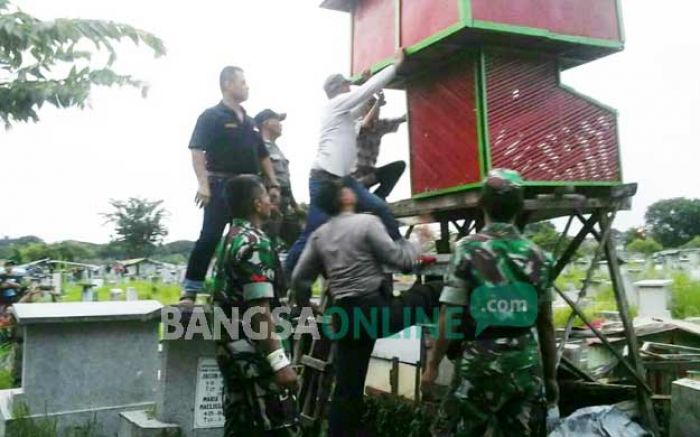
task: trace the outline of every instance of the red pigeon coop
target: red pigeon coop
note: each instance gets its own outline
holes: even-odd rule
[[[350,12],[352,19],[352,74],[357,75],[367,68],[376,71],[390,63],[398,47],[405,47],[409,57],[406,67],[392,87],[406,89],[408,101],[412,192],[415,199],[477,188],[484,175],[492,168],[509,168],[519,171],[532,187],[574,186],[579,187],[614,186],[622,183],[616,111],[561,84],[560,71],[622,50],[624,39],[618,0],[326,0],[323,7]]]
[[[440,223],[440,239],[435,242],[440,257],[450,253],[450,226],[456,228],[459,239],[479,230],[485,223],[478,203],[480,182],[491,168],[507,168],[519,171],[527,181],[525,206],[515,221],[518,226],[555,217],[569,217],[561,237],[567,237],[575,223],[581,224],[574,237],[554,249],[556,262],[551,274],[553,284],[586,238],[600,242],[587,274],[589,279],[601,259],[606,260],[629,352],[625,358],[610,346],[610,351],[623,363],[634,389],[644,421],[654,435],[659,435],[651,394],[634,332],[616,250],[611,231],[616,212],[629,207],[637,186],[622,183],[616,111],[561,84],[560,71],[623,50],[624,38],[619,0],[324,0],[323,7],[351,13],[352,28],[351,70],[355,76],[369,68],[375,72],[392,62],[392,56],[400,46],[409,54],[403,69],[390,86],[407,90],[413,198],[391,204],[392,212],[409,226],[408,234],[417,223]],[[576,378],[584,383],[562,386],[562,399],[578,402],[578,408],[610,401],[610,385],[600,384],[587,373],[575,370]],[[575,302],[556,287],[552,287],[601,341],[609,346],[606,336],[595,328],[579,306],[588,285],[586,280]],[[566,345],[574,318],[570,316],[560,343]],[[585,401],[586,386],[602,397],[597,401]],[[447,261],[436,266],[434,274],[443,278]],[[577,369],[562,356],[562,367]]]

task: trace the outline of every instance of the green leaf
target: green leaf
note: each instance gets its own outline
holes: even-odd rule
[[[9,74],[9,80],[0,84],[0,117],[7,127],[18,121],[38,121],[37,111],[46,101],[58,107],[83,107],[89,95],[92,85],[108,86],[125,85],[137,88],[145,98],[148,91],[147,85],[129,75],[116,72],[109,68],[117,60],[117,51],[112,44],[126,38],[137,46],[143,43],[158,58],[166,53],[163,42],[152,34],[125,24],[108,21],[63,18],[45,21],[40,20],[19,10],[10,12],[9,0],[0,0],[0,68]],[[81,68],[76,66],[76,60],[91,61],[93,53],[107,51],[108,55],[107,64],[101,68],[90,65]],[[52,78],[52,73],[61,66],[71,66],[68,76],[61,79]],[[87,40],[93,44],[94,50],[75,50],[76,45]],[[24,65],[29,58],[33,58],[31,65]]]

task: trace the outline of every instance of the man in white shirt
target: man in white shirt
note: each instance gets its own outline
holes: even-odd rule
[[[309,180],[310,205],[305,229],[290,250],[285,263],[285,269],[288,273],[292,272],[311,233],[328,220],[328,216],[317,204],[316,200],[320,184],[324,181],[337,180],[349,175],[354,169],[357,156],[357,137],[364,106],[373,95],[383,89],[395,76],[403,63],[405,56],[402,48],[397,54],[394,64],[379,72],[355,89],[350,88],[351,82],[340,74],[330,75],[324,83],[324,89],[329,99],[322,112],[319,146],[316,158],[313,164]],[[401,238],[398,228],[398,223],[391,213],[386,203],[380,198],[372,194],[360,183],[356,181],[352,187],[357,197],[358,210],[375,213],[382,221],[392,239],[397,240]]]

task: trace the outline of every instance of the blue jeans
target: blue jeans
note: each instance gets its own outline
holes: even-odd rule
[[[317,205],[317,199],[322,180],[314,177],[310,177],[309,182],[310,204],[305,227],[299,238],[290,249],[285,262],[285,270],[290,277],[294,269],[310,235],[328,220],[329,216]],[[359,182],[348,177],[350,188],[354,191],[357,198],[357,212],[370,212],[377,215],[382,221],[390,237],[395,241],[401,239],[398,222],[393,216],[386,202],[377,196],[371,193]]]

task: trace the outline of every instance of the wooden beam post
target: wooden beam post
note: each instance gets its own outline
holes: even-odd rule
[[[555,291],[560,295],[590,330],[594,333],[616,358],[620,361],[623,366],[636,381],[638,385],[651,394],[651,389],[644,379],[623,356],[610,342],[602,332],[594,326],[578,305],[555,286],[554,287]]]
[[[579,305],[581,300],[585,296],[593,276],[593,274],[603,253],[604,243],[600,242],[597,246],[589,268],[576,300],[576,304]],[[572,329],[575,316],[573,312],[569,315],[559,349],[558,359],[561,360],[567,342]],[[600,225],[603,230],[603,240],[607,239],[611,231],[612,219],[607,224],[607,226],[602,226],[602,222]]]
[[[618,256],[614,242],[610,235],[606,235],[604,241],[606,258],[620,317],[626,334],[627,345],[629,350],[628,357],[637,374],[645,379],[645,370],[642,363],[639,351],[639,346],[630,314],[628,303],[618,261]],[[646,425],[655,436],[660,435],[659,426],[654,411],[650,394],[647,390],[639,386],[637,390],[640,410]],[[611,227],[613,221],[604,210],[599,213],[599,219],[603,228]]]
[[[594,227],[597,222],[597,218],[595,214],[592,214],[584,224],[582,228],[574,238],[557,261],[552,273],[552,282],[560,275],[562,271],[569,262],[587,236]]]

